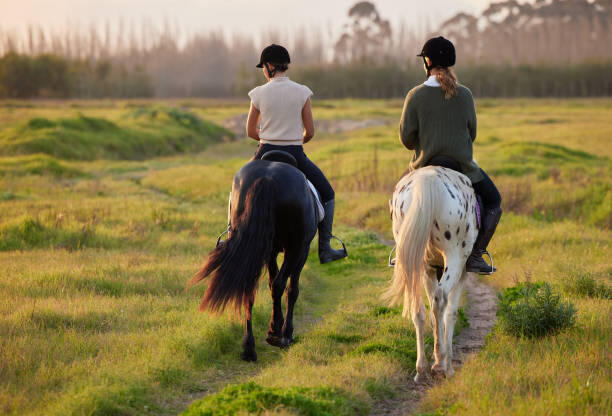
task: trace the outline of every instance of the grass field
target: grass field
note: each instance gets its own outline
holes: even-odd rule
[[[303,276],[296,314],[297,343],[285,352],[272,348],[263,341],[272,305],[264,277],[254,308],[254,329],[259,360],[255,365],[238,360],[243,325],[231,312],[219,317],[197,312],[204,287],[184,289],[225,226],[227,197],[234,172],[253,154],[256,145],[219,127],[224,120],[245,112],[249,102],[175,101],[0,103],[0,414],[67,415],[207,414],[210,409],[228,414],[255,403],[259,410],[276,414],[368,414],[379,402],[393,397],[410,400],[399,386],[411,376],[416,356],[412,323],[378,300],[392,273],[386,266],[388,251],[379,238],[391,239],[387,200],[411,157],[396,138],[401,101],[329,101],[313,103],[316,119],[377,119],[389,121],[388,125],[335,134],[318,134],[304,150],[326,173],[336,189],[338,234],[344,238],[351,256],[345,261],[319,266],[314,243]],[[525,280],[549,282],[578,308],[576,327],[539,340],[515,339],[496,330],[488,337],[486,347],[452,378],[430,390],[417,412],[424,415],[610,414],[612,410],[612,304],[612,230],[612,100],[478,100],[479,129],[474,156],[500,187],[505,212],[491,247],[499,272],[487,280],[499,290]]]

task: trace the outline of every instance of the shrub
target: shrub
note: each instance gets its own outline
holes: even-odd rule
[[[500,328],[508,334],[518,337],[534,338],[549,335],[574,325],[576,312],[575,307],[571,303],[563,301],[560,295],[554,292],[548,283],[522,283],[514,287],[506,289],[499,295],[498,315]]]

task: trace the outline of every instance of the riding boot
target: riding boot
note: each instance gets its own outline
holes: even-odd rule
[[[468,258],[466,264],[466,270],[469,272],[473,272],[483,274],[492,274],[497,269],[487,263],[482,257],[483,254],[488,253],[486,249],[494,233],[502,213],[501,207],[496,207],[491,209],[485,210],[480,231],[474,244],[472,252]]]
[[[319,255],[320,263],[323,264],[343,258],[348,255],[343,243],[343,248],[340,250],[331,249],[330,240],[333,237],[331,232],[333,223],[334,209],[334,200],[332,199],[324,204],[324,219],[318,224],[319,238],[319,247],[318,251]]]

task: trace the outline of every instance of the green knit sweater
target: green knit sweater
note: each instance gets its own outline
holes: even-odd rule
[[[463,173],[474,183],[481,181],[483,177],[477,164],[473,159],[473,142],[476,136],[476,118],[475,107],[472,95],[469,89],[460,84],[457,90],[457,94],[449,99],[445,99],[443,90],[439,87],[433,87],[422,84],[412,89],[406,96],[400,124],[400,138],[403,145],[415,153],[409,167],[412,170],[425,166],[432,157],[439,155],[443,155],[451,157],[460,163]]]

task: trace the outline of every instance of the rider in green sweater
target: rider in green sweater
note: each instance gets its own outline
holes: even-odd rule
[[[476,116],[473,98],[469,89],[459,84],[455,75],[450,67],[455,64],[455,49],[450,41],[441,36],[427,41],[421,52],[428,78],[426,82],[414,88],[407,94],[400,123],[400,139],[404,146],[416,152],[410,164],[411,170],[430,165],[438,165],[452,168],[465,174],[471,181],[475,191],[482,199],[484,208],[482,226],[466,265],[467,271],[485,274],[491,274],[496,270],[484,261],[482,257],[501,217],[501,196],[492,181],[473,159],[473,142],[476,137]]]

